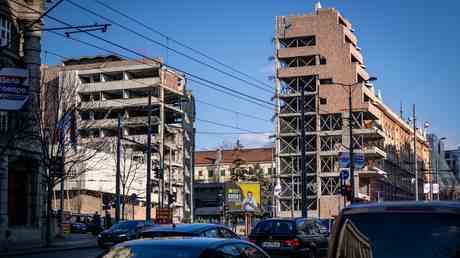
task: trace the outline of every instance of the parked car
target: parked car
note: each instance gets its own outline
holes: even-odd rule
[[[71,232],[74,233],[86,233],[87,231],[87,225],[85,223],[77,222],[73,222],[75,223],[71,223]]]
[[[273,257],[323,257],[327,256],[328,241],[327,234],[322,226],[318,224],[317,220],[300,218],[286,219],[275,218],[273,219],[269,219],[259,222],[254,228],[249,236],[250,241],[258,245]]]
[[[156,258],[160,257],[171,258],[258,258],[269,258],[268,254],[255,245],[249,242],[240,240],[230,239],[202,238],[186,238],[178,237],[171,239],[146,239],[130,241],[119,244],[113,247],[106,253],[98,257],[101,258],[130,258],[134,257],[139,258]]]
[[[240,239],[240,237],[230,229],[226,226],[215,224],[176,224],[178,225],[171,224],[173,225],[168,225],[153,227],[146,229],[141,232],[141,237],[146,238],[168,237],[175,236],[203,237],[216,238],[236,239]]]
[[[144,221],[136,220],[130,221],[122,221],[115,224],[110,228],[101,232],[97,237],[98,245],[103,248],[109,245],[111,245],[125,241],[139,238],[141,231],[146,227],[146,223]]]
[[[430,257],[447,258],[460,257],[460,202],[417,202],[386,202],[370,204],[362,204],[352,205],[344,209],[336,221],[336,225],[331,236],[329,251],[329,258],[343,257],[368,258],[380,258],[409,257],[426,258]]]

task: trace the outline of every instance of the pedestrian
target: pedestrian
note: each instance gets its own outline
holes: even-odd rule
[[[112,220],[110,212],[106,210],[105,215],[105,223],[106,229],[110,228],[112,225]]]
[[[97,235],[100,232],[101,228],[101,218],[97,211],[96,211],[94,215],[93,216],[93,235]]]

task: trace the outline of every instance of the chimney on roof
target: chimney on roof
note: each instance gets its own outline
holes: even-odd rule
[[[317,11],[322,8],[321,4],[319,1],[315,3],[315,11]]]

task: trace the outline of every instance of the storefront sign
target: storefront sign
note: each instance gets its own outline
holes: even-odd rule
[[[12,68],[2,68],[0,71],[0,110],[13,111],[19,110],[22,108],[29,98],[29,93],[28,70],[24,69]]]

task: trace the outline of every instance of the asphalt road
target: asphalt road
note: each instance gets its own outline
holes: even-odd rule
[[[102,251],[102,249],[101,249],[97,247],[93,248],[83,249],[64,251],[61,251],[53,252],[38,254],[25,255],[17,256],[8,256],[8,258],[62,258],[96,258]]]

